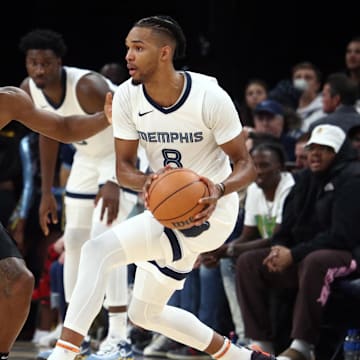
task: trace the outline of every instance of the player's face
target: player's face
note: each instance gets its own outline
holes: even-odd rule
[[[130,76],[132,77],[134,83],[144,83],[152,78],[158,69],[161,53],[161,47],[151,29],[138,27],[134,27],[130,31],[126,39],[127,52],[125,57]]]
[[[61,59],[55,55],[52,50],[44,50],[28,50],[26,56],[26,67],[28,75],[32,78],[38,88],[43,89],[55,79],[58,79],[60,75],[61,63]]]

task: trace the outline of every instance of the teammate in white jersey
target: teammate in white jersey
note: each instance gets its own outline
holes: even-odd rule
[[[66,186],[65,201],[65,224],[64,237],[65,251],[64,274],[64,286],[66,301],[69,302],[76,281],[81,248],[86,241],[106,230],[109,226],[119,222],[127,217],[137,202],[137,194],[126,189],[120,189],[116,181],[114,144],[112,126],[75,144],[76,151],[71,170]],[[63,66],[62,59],[66,51],[66,46],[61,35],[51,30],[38,29],[23,35],[19,46],[25,55],[28,77],[22,82],[21,87],[30,94],[36,106],[63,115],[93,113],[103,108],[104,99],[107,92],[117,87],[100,74],[86,69]],[[125,341],[127,337],[127,266],[115,268],[112,272],[106,294],[106,301],[109,311],[109,326],[108,337],[102,345],[100,359],[105,358],[110,353],[119,351],[118,344],[122,342],[122,347],[131,348]],[[40,223],[46,235],[48,232],[49,213],[52,221],[57,221],[56,202],[51,190],[59,143],[46,137],[40,137],[40,150],[42,181],[42,196],[40,208]],[[94,200],[97,205],[94,212]],[[132,356],[129,351],[126,357]]]
[[[244,188],[254,180],[256,175],[252,160],[246,149],[240,121],[234,105],[229,95],[212,79],[203,75],[178,71],[174,68],[173,59],[185,52],[185,38],[177,22],[167,16],[153,16],[136,21],[126,39],[126,59],[131,79],[120,85],[114,95],[112,113],[117,163],[117,176],[120,183],[136,191],[145,191],[145,199],[152,180],[168,166],[191,168],[202,176],[203,181],[209,186],[210,196],[199,200],[208,206],[196,216],[190,228],[181,231],[164,228],[148,211],[126,220],[94,239],[86,243],[82,249],[77,282],[67,312],[61,336],[49,360],[72,360],[76,355],[82,340],[99,309],[104,295],[107,276],[113,267],[135,262],[138,266],[135,278],[133,294],[128,310],[130,319],[139,326],[162,334],[186,345],[208,353],[215,358],[225,360],[265,360],[273,357],[258,351],[237,347],[225,338],[201,322],[192,313],[167,305],[167,301],[176,289],[182,288],[186,275],[191,271],[198,254],[221,246],[233,230],[238,214],[238,190]],[[157,173],[150,175],[139,171],[135,166],[138,143],[144,146],[151,168]],[[89,277],[94,281],[87,281]]]

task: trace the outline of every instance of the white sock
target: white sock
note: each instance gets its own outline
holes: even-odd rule
[[[310,344],[303,340],[295,339],[294,339],[289,347],[296,350],[300,352],[308,359],[310,359],[311,353],[311,348],[312,348],[311,344]]]
[[[58,340],[56,345],[49,357],[48,360],[74,360],[77,354],[78,355],[80,350],[80,348],[68,342],[62,340]]]
[[[109,324],[108,337],[120,339],[126,339],[127,337],[127,312],[120,312],[116,313],[109,313]]]
[[[222,355],[217,357],[216,359],[221,360],[250,360],[251,358],[252,351],[244,347],[239,347],[231,343],[230,342],[230,347]],[[222,348],[218,351],[218,352],[212,355],[213,359],[215,354],[215,356],[220,353]]]
[[[311,359],[311,350],[312,346],[308,343],[305,341],[297,339],[294,339],[291,344],[290,347],[291,348],[295,350],[296,350],[304,355],[306,359]],[[278,355],[277,360],[292,360],[288,357],[284,356],[279,356]]]

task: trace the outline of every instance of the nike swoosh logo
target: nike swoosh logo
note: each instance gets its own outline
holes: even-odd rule
[[[145,112],[141,113],[140,111],[138,114],[140,117],[150,113],[154,111],[152,110]]]

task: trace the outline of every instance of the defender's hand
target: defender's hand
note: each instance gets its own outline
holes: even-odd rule
[[[39,220],[40,226],[45,236],[49,235],[49,229],[48,224],[52,223],[57,225],[58,221],[57,208],[57,203],[55,198],[53,194],[45,194],[47,195],[42,194],[39,209]]]
[[[98,203],[102,197],[102,204],[100,218],[101,222],[103,219],[106,211],[107,213],[107,217],[106,221],[107,225],[111,225],[113,221],[117,218],[119,210],[120,202],[120,188],[115,182],[107,181],[100,189],[97,194],[95,200],[95,207]]]

